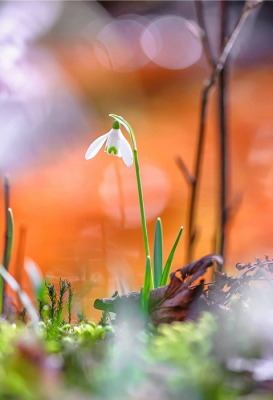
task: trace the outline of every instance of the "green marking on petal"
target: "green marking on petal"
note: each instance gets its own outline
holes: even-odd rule
[[[118,151],[117,150],[114,146],[112,146],[108,149],[107,150],[107,151],[109,155],[113,153],[115,155],[117,155]]]
[[[112,129],[119,129],[120,128],[120,124],[116,119],[113,123],[112,127],[114,128]]]

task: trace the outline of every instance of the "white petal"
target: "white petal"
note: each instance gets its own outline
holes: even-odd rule
[[[133,155],[131,147],[129,143],[125,138],[121,132],[119,133],[120,145],[121,153],[124,163],[129,167],[133,165]]]
[[[113,147],[117,150],[117,154],[111,153],[114,155],[118,157],[121,157],[120,144],[120,140],[119,138],[121,133],[120,129],[111,129],[110,133],[107,140],[105,150],[106,153],[109,154],[108,151],[111,147]]]
[[[106,134],[101,136],[94,141],[89,147],[85,155],[85,159],[87,160],[92,158],[96,155],[103,145],[106,140],[110,134],[111,131]]]

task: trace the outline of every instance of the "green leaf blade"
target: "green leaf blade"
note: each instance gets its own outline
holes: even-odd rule
[[[163,274],[161,279],[160,286],[163,286],[167,285],[168,280],[171,268],[174,255],[178,244],[183,231],[183,227],[181,227],[178,234],[170,253],[164,268]]]
[[[2,263],[7,271],[8,271],[11,256],[13,240],[14,229],[13,216],[12,209],[8,208],[6,212],[7,212],[7,218],[6,237],[5,244],[4,253],[2,257]],[[4,287],[4,283],[3,278],[4,277],[0,276],[0,315],[1,315],[3,311]]]
[[[8,271],[11,255],[13,242],[14,230],[13,215],[11,207],[10,209],[9,207],[7,211],[8,221],[8,236],[7,255],[7,265],[5,266]]]
[[[25,269],[30,280],[35,297],[36,300],[40,300],[41,301],[44,299],[45,291],[44,289],[45,287],[44,279],[41,272],[39,268],[31,259],[27,259],[25,263]]]
[[[160,286],[161,278],[162,280],[163,268],[163,236],[161,219],[159,218],[158,217],[156,224],[155,232],[154,245],[154,287],[156,288]]]
[[[11,256],[13,240],[14,227],[13,220],[13,215],[12,210],[13,209],[9,208],[7,210],[7,229],[5,246],[4,253],[2,259],[2,263],[8,271]]]
[[[13,291],[17,293],[22,304],[25,308],[28,313],[31,320],[36,331],[38,329],[39,318],[38,314],[29,297],[21,288],[17,281],[12,277],[3,265],[0,265],[0,274],[2,278],[6,281]]]
[[[153,283],[151,267],[151,260],[150,256],[147,256],[146,263],[144,285],[142,289],[141,296],[141,300],[142,308],[146,315],[148,315],[149,311],[149,304],[150,292],[154,287],[153,288]]]

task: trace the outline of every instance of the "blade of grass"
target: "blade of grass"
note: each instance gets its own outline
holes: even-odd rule
[[[24,225],[21,225],[19,229],[18,240],[17,251],[16,251],[14,264],[15,266],[14,273],[14,277],[19,284],[20,285],[21,285],[24,266],[25,250],[26,245],[27,229]],[[19,304],[20,300],[18,297],[18,302]]]
[[[2,263],[7,270],[8,268],[8,251],[9,247],[10,231],[10,218],[9,214],[10,207],[9,209],[10,199],[10,189],[9,176],[7,175],[5,176],[4,187],[4,204],[5,224],[5,229],[4,246],[4,250],[2,259]]]
[[[0,315],[4,314],[3,313],[3,307],[4,297],[3,293],[4,287],[4,281],[1,275],[0,278]]]
[[[7,208],[7,225],[5,237],[5,242],[4,253],[2,259],[2,263],[4,267],[8,270],[10,261],[12,248],[13,238],[13,216],[11,208]],[[4,299],[5,283],[1,275],[0,277],[0,315],[1,315],[3,311]]]
[[[166,263],[164,269],[160,284],[160,286],[164,286],[167,284],[170,272],[173,259],[176,249],[180,239],[181,235],[183,231],[183,227],[181,227],[179,231],[178,235],[172,248]]]
[[[4,265],[7,270],[9,269],[9,265],[11,256],[13,241],[13,234],[14,230],[13,217],[12,209],[10,208],[8,208],[7,213],[7,242],[6,247],[7,247],[6,251],[6,255],[5,253],[2,261],[6,263]]]
[[[141,291],[141,302],[142,308],[146,315],[148,315],[149,309],[149,302],[150,292],[154,287],[153,288],[153,283],[151,267],[151,261],[150,256],[147,256],[146,261],[145,276],[144,281],[144,285]]]
[[[5,175],[4,190],[4,203],[5,217],[6,225],[5,230],[4,253],[3,251],[2,263],[7,270],[8,270],[10,259],[12,247],[13,237],[13,220],[12,211],[9,207],[9,194],[10,190],[9,181],[9,177]],[[5,282],[0,275],[0,315],[5,312],[4,308],[5,302],[4,304],[5,290]]]
[[[2,264],[0,267],[0,274],[2,277],[7,283],[11,288],[11,289],[17,293],[19,297],[22,304],[28,313],[31,320],[33,324],[34,330],[38,330],[39,317],[38,314],[29,297],[21,288],[17,281],[13,278],[5,268]]]
[[[162,280],[163,266],[163,240],[162,225],[161,220],[162,219],[158,218],[156,224],[154,242],[154,288],[156,288],[160,286],[161,278]]]
[[[40,300],[41,302],[44,298],[45,291],[44,290],[45,286],[43,277],[41,272],[39,268],[31,259],[27,259],[24,267],[27,273],[30,280],[35,297],[35,300]]]

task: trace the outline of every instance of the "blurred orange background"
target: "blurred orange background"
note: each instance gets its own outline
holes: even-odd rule
[[[89,161],[84,160],[85,151],[94,139],[110,130],[112,123],[109,113],[121,114],[134,128],[137,141],[150,246],[152,252],[156,217],[162,218],[165,261],[182,224],[184,231],[174,259],[173,270],[185,264],[186,248],[187,215],[189,207],[189,188],[175,162],[177,156],[181,156],[191,172],[195,156],[200,109],[200,98],[203,81],[210,73],[204,54],[199,53],[198,41],[184,42],[185,49],[191,44],[196,60],[186,67],[159,65],[162,60],[171,60],[172,53],[162,54],[160,61],[148,59],[140,66],[131,59],[118,66],[102,38],[109,40],[103,29],[110,29],[111,49],[118,52],[120,60],[132,45],[117,27],[113,27],[117,40],[109,27],[113,21],[136,21],[139,14],[145,15],[144,29],[152,18],[178,14],[176,9],[163,10],[154,6],[150,17],[148,4],[165,2],[148,2],[140,8],[140,2],[116,2],[116,7],[101,3],[68,2],[58,10],[58,16],[41,36],[30,43],[24,60],[26,79],[31,89],[20,86],[20,96],[13,87],[3,99],[3,107],[0,118],[3,123],[1,160],[0,169],[2,182],[6,173],[10,173],[11,189],[11,203],[15,220],[15,239],[10,271],[18,277],[18,260],[19,232],[22,225],[26,230],[26,245],[24,254],[35,262],[51,282],[56,283],[60,277],[68,277],[80,299],[76,307],[83,308],[88,316],[95,316],[92,306],[93,298],[110,296],[117,288],[123,292],[139,289],[143,281],[145,258],[134,166],[127,168],[121,159],[107,155],[101,150],[95,158]],[[267,254],[272,258],[273,240],[273,91],[272,59],[266,51],[261,55],[251,36],[242,31],[242,41],[229,65],[228,100],[228,117],[230,181],[229,194],[231,205],[239,203],[228,225],[225,269],[229,273],[236,273],[234,267],[237,262],[248,262]],[[215,232],[219,210],[219,173],[217,92],[214,88],[210,100],[197,213],[198,237],[195,259],[214,250]],[[246,23],[259,28],[264,21],[264,13],[256,12]],[[193,20],[188,17],[191,2],[180,2],[183,21]],[[206,9],[208,14],[215,21],[217,34],[217,1]],[[29,290],[28,278],[23,271],[20,278],[23,288]],[[238,17],[240,9],[233,6],[230,15],[231,22]],[[244,53],[245,41],[258,56],[249,58],[249,49]],[[140,62],[144,51],[137,48],[133,57]],[[269,32],[260,33],[261,40],[266,40]],[[3,188],[1,188],[1,206],[3,211]],[[1,218],[1,229],[4,233],[4,218]],[[126,3],[126,11],[119,3]]]

